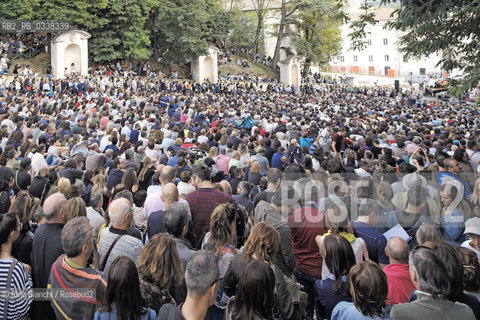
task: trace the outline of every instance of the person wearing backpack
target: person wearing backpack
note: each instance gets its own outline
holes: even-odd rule
[[[296,139],[292,139],[291,142],[290,146],[287,152],[287,164],[295,164],[304,165],[306,161],[305,155],[303,153],[299,145],[298,144]]]

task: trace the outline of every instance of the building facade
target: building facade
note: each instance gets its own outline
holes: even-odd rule
[[[381,76],[385,76],[393,78],[407,78],[411,75],[426,75],[432,78],[442,77],[442,70],[436,66],[440,59],[440,55],[436,54],[431,56],[420,59],[407,58],[405,54],[401,52],[399,43],[402,33],[399,31],[386,28],[387,23],[395,18],[393,16],[394,8],[375,9],[375,17],[378,22],[376,25],[370,25],[366,27],[367,36],[366,40],[366,48],[361,51],[355,51],[351,49],[351,42],[348,35],[352,32],[351,23],[358,20],[360,16],[360,11],[353,11],[348,13],[350,21],[341,27],[343,41],[341,54],[332,60],[329,67],[330,71],[343,73]]]

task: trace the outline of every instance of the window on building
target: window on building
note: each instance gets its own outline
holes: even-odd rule
[[[371,46],[372,45],[372,41],[373,40],[369,39],[367,41],[368,46]]]
[[[385,55],[385,62],[388,62],[389,60],[389,55]]]
[[[369,62],[373,62],[373,55],[369,55]]]
[[[405,54],[403,57],[403,61],[404,63],[408,63],[408,58]]]
[[[354,62],[358,62],[358,59],[357,55],[354,55],[353,58]]]
[[[386,45],[388,45],[388,39],[386,38],[383,39],[383,44]]]
[[[278,24],[274,24],[273,27],[273,32],[276,34],[278,34],[279,29],[279,25]]]
[[[340,62],[344,62],[344,56],[343,55],[339,57]]]

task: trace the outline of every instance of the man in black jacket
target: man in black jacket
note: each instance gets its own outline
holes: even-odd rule
[[[43,209],[46,222],[36,230],[33,241],[33,246],[31,255],[33,283],[35,288],[46,288],[52,264],[60,255],[64,253],[61,242],[61,235],[65,220],[67,200],[63,194],[59,193],[55,193],[47,198],[43,206]],[[32,306],[31,313],[32,319],[55,319],[55,314],[53,310],[50,306],[50,301],[35,301]]]

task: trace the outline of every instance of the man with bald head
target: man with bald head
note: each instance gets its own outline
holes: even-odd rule
[[[164,224],[164,219],[165,211],[174,203],[178,202],[180,198],[178,190],[174,183],[168,183],[162,187],[161,199],[164,205],[163,209],[150,213],[147,224],[147,230],[148,238],[150,239],[156,234],[164,232],[168,232],[167,231]]]
[[[175,169],[170,166],[162,166],[160,173],[160,182],[161,188],[159,191],[149,194],[146,199],[144,206],[144,213],[147,219],[153,212],[157,212],[165,209],[165,205],[163,200],[162,195],[164,188],[167,184],[173,184],[175,180]],[[178,201],[185,204],[188,206],[188,212],[190,217],[190,208],[188,204],[183,198]]]
[[[54,193],[46,199],[43,205],[43,210],[46,222],[37,229],[34,235],[31,254],[32,274],[35,288],[46,288],[52,264],[58,257],[64,253],[61,242],[61,235],[63,227],[66,221],[66,210],[67,200],[62,193]],[[31,314],[40,319],[55,319],[55,314],[48,301],[35,301],[31,307],[36,311]]]
[[[111,226],[102,230],[98,244],[98,250],[101,262],[100,269],[106,274],[108,274],[108,269],[117,256],[128,256],[136,263],[143,248],[143,244],[141,240],[128,234],[128,230],[132,222],[133,216],[133,211],[132,206],[128,200],[124,198],[119,198],[112,201],[109,207],[108,212],[111,222]]]
[[[387,304],[391,305],[408,302],[410,294],[415,288],[412,282],[409,270],[408,257],[409,259],[409,247],[406,241],[399,237],[393,237],[388,240],[385,250],[385,254],[389,257],[390,264],[384,268],[384,271],[387,276],[388,286]]]

